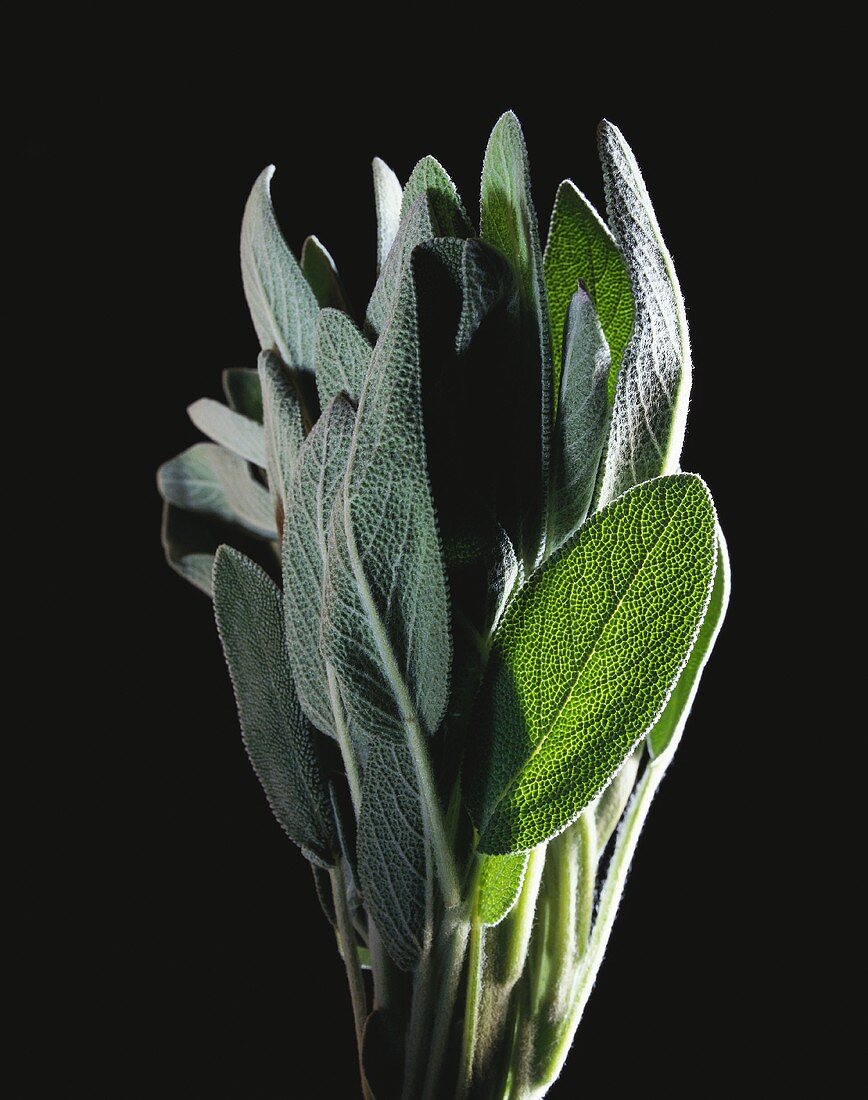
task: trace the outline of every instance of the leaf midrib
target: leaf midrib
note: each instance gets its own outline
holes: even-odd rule
[[[620,609],[630,590],[645,566],[649,557],[656,548],[675,518],[685,499],[684,494],[668,519],[625,587],[615,606],[602,626],[598,635],[572,681],[565,691],[547,728],[524,761],[514,773],[493,804],[484,828],[488,826],[501,802],[513,788],[517,780],[547,742],[577,687],[580,680],[610,625]]]

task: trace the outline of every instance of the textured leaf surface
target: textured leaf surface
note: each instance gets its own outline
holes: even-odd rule
[[[475,231],[468,217],[455,185],[444,168],[434,157],[429,155],[421,159],[414,168],[404,188],[401,210],[401,218],[406,217],[415,202],[423,195],[428,195],[437,231],[436,236],[462,238],[474,235]]]
[[[348,307],[345,292],[334,261],[331,255],[316,236],[311,235],[303,242],[300,265],[303,273],[320,307],[331,307],[348,312]]]
[[[406,748],[400,743],[372,743],[365,772],[357,842],[359,876],[365,901],[390,956],[402,970],[412,970],[418,962],[425,941],[427,882],[426,847],[421,804],[412,761]]]
[[[199,443],[162,465],[158,472],[158,486],[164,500],[180,508],[212,516],[230,523],[236,523],[262,538],[275,538],[273,513],[267,491],[251,477],[248,465],[244,460],[214,443]]]
[[[265,451],[264,434],[262,426],[254,420],[236,412],[219,402],[208,398],[202,398],[190,405],[187,411],[192,422],[200,431],[235,454],[260,467],[265,469]]]
[[[321,407],[325,408],[336,395],[344,391],[353,401],[358,402],[372,355],[372,349],[349,316],[333,309],[322,309],[317,321],[316,382]]]
[[[658,717],[696,637],[710,595],[715,563],[714,509],[702,480],[684,474],[657,479],[632,489],[595,516],[527,582],[507,608],[497,633],[473,720],[475,732],[464,768],[465,799],[481,834],[480,849],[497,854],[527,849],[561,832],[606,785]]]
[[[509,912],[517,901],[523,883],[529,857],[527,851],[513,854],[486,856],[479,882],[478,911],[481,922],[487,926],[497,925]]]
[[[691,378],[689,341],[683,301],[674,268],[632,151],[617,128],[605,121],[599,129],[599,147],[603,170],[609,223],[624,258],[631,280],[635,314],[632,335],[624,352],[615,390],[610,433],[605,453],[599,489],[599,503],[603,505],[637,483],[677,470],[684,437]]]
[[[623,765],[611,782],[600,795],[594,807],[594,820],[596,835],[596,846],[598,855],[602,852],[618,825],[633,790],[641,760],[642,750],[640,745],[626,760]]]
[[[501,251],[511,262],[516,272],[519,295],[517,305],[522,371],[526,384],[531,386],[529,406],[538,410],[537,416],[527,419],[529,438],[512,440],[513,444],[526,458],[514,491],[523,512],[522,531],[517,549],[527,568],[532,568],[542,551],[552,412],[552,359],[542,255],[537,222],[530,189],[530,175],[526,148],[519,121],[511,111],[499,119],[492,132],[484,158],[481,191],[481,238]]]
[[[396,175],[381,158],[375,157],[372,163],[377,229],[377,272],[381,271],[395,238],[400,224],[403,189]]]
[[[296,471],[299,453],[304,437],[304,432],[300,402],[280,358],[272,352],[266,351],[260,354],[258,362],[264,409],[264,431],[266,466],[274,508],[281,524],[287,495]]]
[[[366,315],[366,330],[375,338],[383,331],[389,321],[398,296],[400,287],[406,278],[412,252],[419,245],[437,236],[427,196],[422,194],[402,218],[397,234],[379,275],[369,302]]]
[[[648,750],[652,758],[659,756],[671,746],[677,745],[693,704],[704,668],[711,654],[727,610],[730,591],[730,570],[727,546],[719,526],[717,532],[717,567],[709,605],[694,646],[662,714],[648,736]]]
[[[571,301],[580,280],[591,298],[611,352],[611,362],[608,387],[610,400],[613,396],[621,359],[633,327],[633,304],[630,277],[618,247],[608,228],[590,203],[571,181],[566,180],[558,187],[544,258],[544,268],[551,325],[555,390],[557,394],[566,321]]]
[[[244,368],[228,368],[222,372],[223,389],[229,405],[233,410],[261,424],[263,419],[262,397],[258,371]]]
[[[245,747],[277,820],[291,839],[324,866],[330,866],[337,848],[337,841],[327,789],[314,743],[314,732],[298,704],[287,658],[282,601],[279,590],[258,566],[236,551],[222,546],[217,554],[214,571],[214,601],[217,623],[235,693]]]
[[[430,736],[441,722],[448,697],[451,650],[448,599],[435,513],[427,474],[420,388],[415,281],[408,270],[390,322],[376,346],[360,400],[346,473],[333,508],[329,532],[322,642],[338,676],[346,706],[354,722],[371,738],[404,738],[408,724],[418,721],[422,732]]]
[[[333,737],[337,736],[326,663],[320,647],[324,570],[330,513],[346,467],[356,414],[346,398],[338,396],[326,409],[302,445],[297,469],[287,499],[282,554],[287,643],[291,666],[302,708],[317,728]]]
[[[263,350],[276,348],[284,362],[298,369],[313,371],[316,315],[319,307],[315,296],[284,239],[275,217],[270,194],[270,182],[275,169],[271,165],[261,173],[253,187],[244,212],[241,236],[241,261],[244,289],[254,326]]]
[[[200,525],[207,520],[164,502],[162,523],[161,538],[167,562],[176,572],[210,597],[212,593],[212,573],[216,544],[211,545],[206,528],[203,532]]]
[[[552,445],[551,482],[548,504],[548,549],[554,549],[566,540],[585,519],[590,505],[609,422],[609,406],[607,394],[610,360],[609,348],[590,298],[581,288],[573,297],[569,312],[563,366],[560,382],[561,390]]]

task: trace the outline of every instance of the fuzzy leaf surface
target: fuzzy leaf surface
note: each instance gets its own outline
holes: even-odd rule
[[[271,351],[265,351],[260,354],[258,362],[264,409],[264,437],[267,475],[274,508],[282,524],[285,500],[296,471],[299,453],[304,437],[301,407],[295,390],[279,357]]]
[[[609,223],[629,272],[634,303],[634,329],[624,352],[615,390],[611,424],[598,487],[598,504],[603,505],[637,483],[678,470],[684,437],[691,380],[689,339],[683,301],[675,271],[634,156],[617,127],[604,121],[598,133]]]
[[[401,212],[403,189],[395,173],[381,158],[375,157],[372,163],[373,180],[377,226],[377,273],[381,271],[397,234],[401,219]]]
[[[710,597],[716,555],[714,508],[704,483],[694,475],[680,474],[649,481],[625,494],[595,516],[527,582],[510,603],[499,626],[473,720],[475,731],[464,767],[464,792],[484,852],[500,854],[525,850],[560,833],[603,790],[659,716],[695,640]]]
[[[486,856],[479,882],[478,907],[479,918],[484,926],[495,926],[511,911],[517,900],[522,887],[529,857],[527,852],[519,852],[514,854]]]
[[[434,157],[429,155],[421,159],[414,168],[404,188],[401,209],[401,220],[407,215],[415,202],[423,195],[428,196],[438,237],[464,238],[474,235],[475,231],[468,217],[461,199],[453,182],[444,168]]]
[[[717,567],[709,605],[693,648],[662,714],[648,736],[648,751],[652,758],[659,756],[671,746],[677,745],[684,728],[697,692],[703,671],[709,659],[724,619],[729,601],[730,587],[730,570],[727,546],[719,526],[717,532]]]
[[[321,407],[325,408],[333,398],[343,391],[354,401],[358,402],[372,355],[372,348],[348,315],[333,309],[326,308],[320,311],[317,324],[316,369],[316,383]]]
[[[261,173],[254,185],[246,205],[242,222],[241,241],[241,264],[244,289],[255,330],[263,350],[276,349],[285,363],[297,369],[312,371],[314,366],[315,322],[319,306],[313,291],[284,239],[273,210],[270,188],[274,167],[270,166]]]
[[[192,422],[203,434],[240,457],[264,469],[265,465],[265,451],[264,432],[262,426],[254,420],[236,412],[220,402],[207,398],[202,398],[190,405],[187,411]]]
[[[333,258],[316,236],[310,235],[303,243],[300,263],[301,269],[320,307],[331,307],[348,312],[348,307],[345,292]]]
[[[214,604],[218,628],[237,701],[244,745],[274,814],[288,836],[312,858],[324,866],[332,866],[337,840],[328,793],[314,741],[315,734],[298,703],[286,654],[282,600],[279,590],[257,565],[236,551],[224,546],[217,553],[214,570]]]
[[[323,646],[335,669],[349,715],[367,738],[404,740],[408,724],[418,722],[422,733],[430,737],[440,724],[448,699],[451,655],[449,603],[434,507],[427,472],[420,388],[416,290],[412,267],[406,273],[389,324],[377,343],[361,395],[346,471],[332,510],[327,556],[323,618]]]
[[[519,121],[511,111],[499,119],[492,132],[484,158],[481,189],[481,239],[504,253],[516,272],[518,292],[515,310],[519,322],[518,345],[522,361],[521,375],[529,391],[521,397],[535,413],[525,421],[527,438],[516,438],[510,442],[524,456],[513,491],[522,513],[522,529],[516,550],[527,568],[532,569],[543,550],[545,499],[547,490],[552,411],[552,358],[542,254],[536,215],[531,196],[527,151]]]
[[[213,443],[198,443],[162,465],[158,472],[158,486],[164,500],[180,508],[214,517],[229,523],[237,524],[261,538],[275,538],[274,518],[267,491],[251,477],[248,464],[236,455]]]
[[[590,505],[609,422],[609,404],[607,394],[610,360],[610,351],[589,295],[581,289],[574,294],[569,310],[558,406],[552,443],[551,480],[548,502],[548,524],[547,545],[551,550],[562,544],[584,521]]]
[[[557,394],[567,316],[572,298],[581,282],[590,296],[611,352],[611,361],[608,387],[609,399],[613,398],[617,376],[623,353],[633,328],[633,304],[630,277],[618,247],[608,228],[592,205],[570,180],[564,180],[558,188],[544,256],[545,277],[551,324],[555,390]]]
[[[358,871],[364,899],[391,958],[403,970],[413,970],[418,963],[425,941],[427,902],[427,872],[424,824],[413,764],[404,744],[375,742],[371,746],[365,771],[357,839]]]
[[[345,472],[355,420],[355,411],[345,397],[339,395],[328,406],[301,447],[298,464],[287,498],[282,551],[282,561],[287,643],[291,668],[302,708],[315,727],[333,737],[337,736],[326,663],[320,645],[324,574],[329,519],[334,501]]]

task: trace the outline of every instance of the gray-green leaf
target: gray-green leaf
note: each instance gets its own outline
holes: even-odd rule
[[[357,840],[358,872],[365,902],[390,956],[402,970],[414,970],[425,945],[428,884],[424,822],[413,764],[406,746],[398,743],[372,743],[365,771]]]
[[[217,623],[237,702],[245,747],[277,820],[291,839],[322,866],[332,866],[338,843],[327,789],[316,749],[313,730],[298,704],[286,654],[282,600],[279,590],[259,567],[237,551],[224,546],[218,550],[214,570],[214,601]]]
[[[509,604],[498,629],[476,708],[464,772],[464,792],[485,852],[500,854],[528,849],[564,830],[608,783],[659,716],[695,640],[710,597],[716,555],[714,508],[704,483],[694,475],[681,474],[649,481],[623,495],[588,521],[578,534],[536,572]]]
[[[568,539],[585,519],[591,502],[601,455],[608,427],[609,408],[607,389],[610,361],[609,349],[590,296],[581,288],[572,298],[567,323],[563,370],[560,381],[561,390],[552,444],[551,481],[548,505],[548,524],[547,547],[551,551]]]
[[[273,505],[281,532],[286,498],[297,468],[298,456],[304,437],[304,430],[300,402],[280,358],[270,350],[260,353],[258,362],[264,409],[264,431],[266,466]]]
[[[427,472],[420,386],[416,291],[412,265],[404,278],[390,322],[377,343],[360,400],[345,477],[336,498],[330,522],[323,619],[323,649],[334,665],[350,717],[370,739],[389,738],[403,741],[409,727],[418,722],[421,733],[431,736],[440,724],[448,700],[451,654],[449,606],[436,520]]]
[[[435,237],[436,233],[427,196],[422,194],[416,201],[401,221],[397,234],[378,277],[368,305],[366,316],[366,330],[374,339],[383,331],[389,320],[398,295],[400,286],[405,277],[413,250],[419,245]]]
[[[376,216],[377,220],[377,273],[381,271],[397,234],[401,219],[401,211],[403,190],[397,176],[381,158],[375,157],[372,163]]]
[[[157,476],[159,489],[165,501],[187,510],[213,516],[224,521],[237,524],[261,538],[274,538],[276,534],[272,509],[267,491],[251,477],[248,464],[236,455],[213,443],[199,443],[162,465]]]
[[[637,483],[678,470],[684,436],[691,380],[691,362],[686,318],[679,284],[635,157],[618,129],[604,120],[599,129],[599,149],[603,170],[609,223],[624,258],[631,279],[635,315],[632,335],[623,356],[615,390],[610,433],[604,456],[597,496],[601,506]]]
[[[679,741],[694,701],[703,671],[711,654],[727,610],[730,591],[730,569],[727,547],[722,531],[717,527],[717,567],[710,602],[694,646],[662,714],[647,738],[649,755],[653,758],[660,756],[671,747],[673,752]]]
[[[315,235],[310,235],[303,243],[300,263],[301,269],[314,293],[320,307],[330,307],[349,312],[345,291],[332,256]]]
[[[275,167],[270,166],[261,173],[253,187],[244,212],[241,235],[241,261],[244,289],[254,326],[263,350],[276,348],[285,364],[312,372],[314,365],[315,323],[318,306],[315,296],[284,239],[275,217],[270,194],[270,183]]]
[[[227,368],[222,374],[223,389],[229,405],[233,410],[262,425],[263,414],[261,388],[257,371],[244,368]]]
[[[316,381],[320,404],[323,409],[338,393],[345,392],[353,401],[358,402],[372,355],[372,349],[351,319],[344,313],[327,308],[320,311],[317,324],[316,369]]]
[[[209,522],[203,518],[164,502],[163,507],[161,538],[167,562],[176,572],[210,597],[212,593],[212,574],[214,558],[214,546],[210,544],[206,531],[200,531],[200,524]]]
[[[465,238],[476,234],[455,186],[445,169],[434,157],[429,155],[421,159],[414,168],[404,188],[401,209],[401,221],[407,214],[421,195],[428,196],[438,237]]]
[[[495,926],[509,913],[516,902],[522,887],[529,857],[528,851],[513,854],[480,856],[484,861],[479,881],[477,906],[479,918],[482,924],[488,926]]]
[[[552,411],[552,359],[546,293],[538,226],[531,196],[528,158],[522,130],[514,113],[508,111],[499,119],[492,132],[484,158],[481,191],[481,239],[499,249],[511,262],[516,272],[519,294],[520,344],[526,380],[533,383],[532,400],[539,410],[539,419],[528,419],[531,439],[513,441],[517,448],[528,455],[521,481],[514,490],[524,509],[523,532],[517,550],[527,569],[533,568],[543,551],[545,503],[547,490]]]
[[[265,451],[264,434],[262,426],[254,420],[236,412],[219,402],[208,398],[201,398],[188,407],[188,415],[195,426],[204,434],[214,441],[241,457],[261,468],[265,468]]]
[[[324,570],[330,512],[345,471],[356,414],[345,397],[339,395],[329,405],[302,445],[296,470],[286,503],[282,557],[287,640],[290,663],[302,708],[317,728],[333,737],[337,737],[336,721],[343,721],[342,712],[335,716],[333,707],[341,704],[329,682],[326,661],[320,649]]]
[[[630,277],[622,256],[608,228],[592,205],[570,180],[564,180],[558,188],[545,251],[544,266],[552,335],[555,390],[557,394],[564,334],[569,305],[581,281],[591,298],[611,352],[608,392],[610,401],[613,397],[622,355],[633,329],[633,304]]]

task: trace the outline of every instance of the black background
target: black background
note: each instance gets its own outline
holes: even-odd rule
[[[758,625],[769,551],[757,534],[758,503],[751,484],[762,413],[743,393],[772,355],[761,322],[744,304],[756,292],[757,265],[739,244],[757,230],[762,182],[779,157],[780,131],[756,126],[758,102],[786,123],[791,110],[780,87],[759,85],[752,58],[742,55],[739,89],[720,71],[664,80],[656,70],[634,84],[596,80],[580,93],[570,75],[538,85],[503,75],[435,93],[410,66],[392,88],[373,64],[349,77],[314,62],[259,82],[242,79],[225,54],[207,63],[156,53],[151,64],[128,74],[119,59],[71,106],[57,82],[51,108],[33,108],[17,153],[48,242],[63,241],[76,308],[72,339],[52,342],[41,354],[60,367],[46,384],[59,407],[82,417],[70,451],[57,446],[33,459],[64,533],[56,599],[87,631],[67,627],[56,634],[66,673],[74,669],[54,759],[64,796],[38,814],[58,873],[48,883],[49,910],[32,907],[51,964],[29,983],[25,1021],[57,1035],[58,1058],[29,1061],[30,1095],[42,1095],[49,1072],[112,1096],[353,1097],[357,1087],[348,997],[330,929],[321,915],[306,864],[273,822],[244,755],[209,602],[163,565],[155,468],[198,438],[183,410],[197,396],[219,397],[222,368],[254,365],[258,346],[244,304],[237,258],[238,228],[247,191],[264,164],[278,165],[272,192],[285,235],[295,251],[312,231],[331,249],[355,305],[363,305],[373,280],[375,228],[369,160],[379,154],[405,179],[418,157],[431,151],[448,168],[475,219],[481,158],[489,130],[503,109],[514,107],[526,131],[540,224],[545,232],[557,183],[567,175],[602,207],[594,127],[604,114],[619,125],[638,157],[686,296],[696,371],[683,468],[703,473],[714,495],[733,559],[733,603],[679,752],[649,817],[606,959],[566,1068],[550,1097],[625,1095],[650,1084],[677,1096],[738,1095],[748,1072],[753,1084],[781,1082],[799,1060],[780,1053],[767,1028],[787,998],[776,896],[782,885],[766,854],[779,748],[757,684],[764,641]],[[44,258],[31,252],[27,277],[35,283]],[[46,887],[30,866],[27,890]]]

